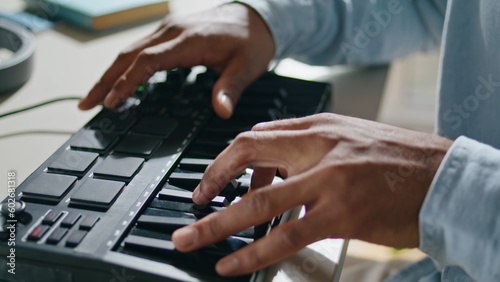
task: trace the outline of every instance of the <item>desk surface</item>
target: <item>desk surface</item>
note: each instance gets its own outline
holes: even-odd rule
[[[112,62],[121,49],[151,32],[157,27],[159,20],[128,29],[106,34],[90,34],[67,25],[57,25],[54,29],[43,32],[36,36],[37,44],[33,75],[27,84],[14,93],[0,97],[0,113],[9,111],[39,102],[63,96],[83,96]],[[21,114],[0,119],[0,183],[6,183],[8,171],[16,171],[18,184],[22,181],[68,139],[70,135],[78,130],[93,116],[97,113],[98,108],[84,113],[76,109],[76,101],[68,101],[47,106]],[[338,265],[347,246],[343,240],[328,239],[312,244],[294,256],[268,269],[274,276],[276,281],[286,281],[292,278],[310,281],[325,281],[339,279]],[[199,0],[171,0],[172,12],[178,14],[187,13],[208,7],[217,1]],[[2,0],[1,9],[20,10],[23,6],[20,0]],[[2,200],[6,195],[6,188],[0,188],[0,196]],[[296,66],[301,74],[300,66]]]

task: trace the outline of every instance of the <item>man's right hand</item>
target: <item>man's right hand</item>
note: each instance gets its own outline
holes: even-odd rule
[[[183,17],[174,17],[166,19],[154,33],[139,41],[124,50],[104,74],[87,96],[80,101],[79,108],[83,110],[91,109],[102,101],[107,108],[114,108],[120,105],[142,84],[157,71],[171,69],[179,67],[190,67],[198,65],[204,65],[222,74],[212,89],[212,103],[215,111],[221,118],[229,118],[243,90],[267,69],[268,65],[274,54],[274,42],[270,32],[264,22],[254,10],[242,4],[233,3],[221,6],[201,13]]]

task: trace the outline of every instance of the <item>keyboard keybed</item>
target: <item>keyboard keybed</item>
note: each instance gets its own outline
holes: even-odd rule
[[[224,190],[208,205],[201,207],[192,204],[191,193],[201,179],[205,169],[221,151],[231,143],[238,133],[250,129],[257,122],[313,114],[327,107],[331,90],[327,84],[301,81],[267,74],[247,90],[237,107],[234,116],[228,120],[219,119],[212,112],[210,105],[210,92],[216,76],[209,72],[199,74],[194,79],[187,69],[169,72],[167,81],[158,74],[129,100],[131,107],[122,113],[104,110],[73,136],[28,178],[18,189],[18,199],[27,202],[25,212],[20,215],[17,233],[20,239],[18,247],[26,258],[46,254],[47,271],[63,268],[73,273],[82,259],[94,267],[86,274],[98,281],[108,281],[113,278],[113,269],[121,269],[147,276],[146,282],[164,279],[226,281],[215,274],[214,265],[217,260],[266,234],[273,225],[280,223],[280,216],[271,222],[242,231],[221,242],[194,252],[183,254],[174,249],[170,236],[175,229],[194,222],[210,213],[223,209],[248,191],[252,169],[247,169],[241,176],[227,184]],[[254,280],[256,275],[238,278],[243,281]],[[0,252],[6,252],[6,244],[0,243]],[[301,97],[309,92],[310,98]]]

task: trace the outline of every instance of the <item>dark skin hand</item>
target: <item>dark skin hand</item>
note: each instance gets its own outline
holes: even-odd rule
[[[78,106],[82,110],[88,110],[103,102],[107,108],[116,108],[135,92],[136,88],[146,82],[149,77],[159,70],[165,70],[181,67],[190,67],[198,65],[204,65],[221,73],[221,77],[213,87],[212,98],[212,104],[217,114],[222,118],[229,118],[244,88],[267,70],[268,65],[274,54],[274,41],[265,23],[255,11],[242,4],[227,4],[202,13],[180,18],[170,18],[164,21],[158,29],[152,34],[132,45],[121,53],[86,97],[82,98]]]
[[[229,276],[251,273],[291,255],[312,242],[326,238],[353,238],[395,247],[417,247],[419,242],[418,214],[433,178],[452,141],[434,135],[416,132],[368,121],[331,114],[322,114],[309,117],[258,124],[251,131],[240,134],[228,148],[222,152],[208,168],[200,184],[194,192],[193,201],[204,205],[220,192],[227,182],[236,177],[247,167],[253,167],[252,189],[241,201],[220,212],[211,214],[192,225],[178,230],[173,235],[173,241],[179,251],[190,251],[221,240],[251,226],[258,225],[292,208],[304,205],[307,213],[303,218],[291,221],[277,227],[266,236],[219,261],[216,268],[219,274]],[[242,4],[227,4],[199,14],[181,18],[169,18],[152,34],[123,51],[85,98],[80,101],[79,108],[85,111],[103,102],[106,107],[116,108],[157,70],[205,65],[221,73],[221,77],[214,86],[212,96],[213,107],[220,117],[229,118],[244,88],[266,70],[275,48],[271,34],[262,19],[253,10]],[[286,177],[285,181],[275,185],[270,184],[277,170]]]
[[[326,238],[352,238],[394,247],[419,247],[418,215],[424,199],[435,174],[452,141],[435,135],[417,132],[369,121],[332,114],[320,114],[309,117],[258,124],[251,131],[240,134],[228,148],[222,152],[207,169],[201,182],[194,192],[193,200],[200,205],[206,203],[220,192],[226,183],[240,174],[246,168],[252,165],[255,169],[252,181],[253,190],[239,202],[222,211],[210,215],[187,227],[177,230],[173,235],[173,242],[179,251],[190,251],[221,240],[246,228],[263,223],[292,208],[302,205],[306,206],[306,216],[278,226],[266,236],[219,261],[216,267],[218,273],[225,276],[241,275],[255,271],[286,258],[311,243]],[[270,185],[277,168],[286,177],[283,183]]]

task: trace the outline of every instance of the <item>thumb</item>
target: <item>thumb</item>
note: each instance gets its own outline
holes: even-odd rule
[[[218,116],[224,119],[229,119],[232,115],[235,107],[244,89],[260,76],[260,75],[265,69],[258,71],[252,71],[248,64],[241,63],[237,60],[233,60],[224,70],[214,86],[212,94],[212,104]]]

